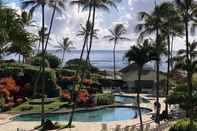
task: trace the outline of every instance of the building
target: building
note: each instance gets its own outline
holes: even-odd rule
[[[156,85],[155,87],[156,81],[156,72],[153,68],[145,66],[144,67],[142,73],[141,80],[141,84],[142,90],[140,90],[144,93],[149,93],[154,94],[156,90]],[[135,91],[138,80],[138,68],[136,64],[130,64],[130,65],[120,70],[121,76],[123,81],[126,81],[129,91]],[[160,71],[160,93],[163,94],[165,90],[166,84],[165,84],[166,79],[166,75],[165,73]]]

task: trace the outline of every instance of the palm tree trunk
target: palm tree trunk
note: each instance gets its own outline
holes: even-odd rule
[[[142,115],[140,105],[140,99],[141,85],[141,81],[142,67],[139,67],[138,72],[138,81],[137,94],[137,104],[138,110],[140,121],[140,131],[143,131],[143,126]]]
[[[51,19],[50,23],[49,32],[48,32],[46,41],[44,51],[45,49],[45,53],[48,45],[48,44],[51,32],[54,20],[54,18],[56,11],[57,2],[55,2],[55,7],[54,7]]]
[[[95,18],[96,12],[96,4],[95,6],[96,3],[95,2],[97,1],[93,0],[93,10],[92,23],[91,31],[89,44],[89,48],[86,60],[86,62],[91,63],[89,62],[90,58],[90,54],[92,46],[94,31]]]
[[[76,106],[76,100],[75,96],[76,98],[75,94],[76,95],[75,91],[75,87],[74,86],[71,93],[73,101],[72,109],[68,124],[66,125],[71,128],[74,114]],[[78,77],[81,65],[82,65],[83,54],[85,49],[86,43],[87,45],[88,35],[88,30],[86,30],[86,32],[83,45],[82,50],[80,56],[80,63],[76,73],[76,77]],[[89,22],[90,22],[91,13],[92,9],[92,6],[90,6],[89,9],[89,13],[86,25],[87,28]]]
[[[37,50],[37,54],[41,53],[40,52],[40,47],[41,41],[39,39],[38,49]]]
[[[187,65],[188,65],[187,68],[187,78],[188,90],[188,94],[189,98],[188,99],[188,103],[190,103],[190,106],[188,110],[190,122],[190,130],[193,124],[193,114],[192,116],[193,112],[193,107],[192,96],[193,98],[192,93],[193,89],[192,82],[192,75],[190,67],[191,63],[190,58],[190,48],[189,39],[188,24],[188,18],[186,18],[185,22],[186,38],[186,49]]]
[[[117,42],[117,38],[114,43],[113,54],[113,64],[114,76],[114,80],[116,80],[116,66],[115,63],[116,65],[115,52]]]
[[[171,40],[171,53],[170,60],[171,70],[172,72],[174,64],[173,57],[173,50],[174,42],[173,44],[174,38],[173,34]]]
[[[168,50],[168,57],[167,70],[167,79],[166,92],[166,99],[167,99],[168,95],[169,88],[169,84],[170,72],[170,35],[168,35],[167,40],[168,38],[167,42],[168,40],[168,48],[167,46]],[[165,102],[165,110],[168,115],[168,104],[167,100]]]
[[[21,58],[20,54],[18,54],[19,58],[18,56],[18,62],[20,63],[21,62]]]
[[[63,50],[62,59],[62,63],[63,65],[65,54],[65,50]]]
[[[41,107],[41,115],[42,113],[41,120],[41,125],[44,126],[45,118],[44,102],[45,96],[45,51],[44,46],[45,48],[44,44],[44,40],[45,34],[43,29],[42,34],[42,66],[41,64],[42,70],[41,69],[42,75],[42,87],[41,94],[42,92]],[[42,29],[46,28],[45,27],[45,21],[44,16],[45,18],[44,14],[45,16],[45,6],[43,3],[42,8]]]
[[[156,61],[156,100],[157,106],[156,117],[155,122],[159,124],[160,124],[159,118],[160,112],[159,96],[160,95],[159,92],[159,86],[160,78],[159,77],[160,73],[160,69],[159,65],[160,61],[159,58],[160,60],[159,56],[160,57],[158,53],[157,56],[158,57]],[[159,31],[157,27],[156,34],[156,49],[160,48],[159,47],[159,43],[160,43],[159,39],[160,35],[159,37]]]

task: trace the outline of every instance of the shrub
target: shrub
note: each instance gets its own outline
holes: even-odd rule
[[[97,105],[107,105],[115,103],[114,102],[114,96],[110,93],[106,93],[104,94],[96,94],[96,101]]]
[[[78,70],[77,69],[79,68],[79,64],[81,64],[80,66],[80,70],[84,70],[88,68],[89,68],[89,71],[92,72],[98,72],[99,71],[98,68],[97,68],[90,64],[88,67],[88,63],[84,60],[83,59],[81,63],[80,63],[80,59],[73,59],[66,62],[66,64],[68,69]]]
[[[75,73],[75,71],[68,69],[58,69],[60,68],[56,69],[56,73],[57,77],[61,78],[59,77],[63,76],[73,76]]]
[[[60,64],[61,66],[61,60],[56,56],[50,53],[46,53],[45,57],[48,62],[49,63],[45,62],[46,66],[48,63],[51,68],[55,68],[59,67]],[[41,58],[41,54],[37,54],[33,59],[32,64],[33,65],[39,66],[42,59]]]
[[[31,64],[35,66],[40,66],[41,64],[42,58],[40,57],[34,57]],[[48,61],[49,60],[45,60],[45,67],[50,67],[50,65]]]
[[[2,65],[2,70],[0,76],[0,78],[2,74],[9,74],[16,78],[18,84],[19,81],[23,83],[23,84],[30,83],[28,84],[32,86],[31,87],[34,87],[35,85],[36,80],[37,82],[37,89],[35,90],[40,91],[41,89],[41,79],[37,79],[40,73],[39,67],[29,65],[21,64],[6,64]],[[54,81],[56,81],[56,74],[55,70],[48,68],[46,68],[45,73],[46,82],[46,86],[45,91],[46,89],[46,95],[47,93],[48,97],[54,97],[59,96],[59,90],[56,85]],[[18,74],[21,72],[25,73],[24,74],[24,76],[20,77],[18,77]],[[32,95],[27,95],[30,96]],[[33,92],[33,88],[32,89]]]
[[[193,126],[191,130],[189,130],[189,120],[183,119],[185,120],[180,120],[173,125],[169,130],[170,131],[197,131],[197,123],[194,122]]]

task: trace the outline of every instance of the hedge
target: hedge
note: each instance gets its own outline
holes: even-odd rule
[[[96,94],[96,101],[97,105],[107,105],[115,103],[114,102],[114,98],[113,94],[109,93],[106,93],[102,94]]]
[[[40,72],[40,71],[39,67],[29,65],[23,64],[2,64],[2,66],[1,67],[3,72],[6,73],[12,74],[12,75],[16,77],[18,74],[18,73],[22,71],[23,73],[28,75],[34,78],[37,78]],[[45,72],[46,78],[49,80],[56,80],[56,73],[53,69],[47,68],[46,67]]]

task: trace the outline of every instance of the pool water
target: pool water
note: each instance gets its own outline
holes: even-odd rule
[[[75,113],[74,116],[73,121],[86,122],[106,122],[115,121],[132,119],[137,117],[138,116],[137,109],[133,107],[111,107],[109,108],[105,108],[92,111],[80,111]],[[17,121],[40,121],[41,117],[41,115],[39,114],[28,114],[26,115],[21,115],[17,116],[12,120]],[[68,121],[69,119],[70,114],[68,113],[57,113],[53,114],[47,114],[47,118],[53,121]],[[148,113],[151,111],[147,109],[142,109],[142,114]]]
[[[116,102],[124,103],[129,104],[136,103],[137,101],[136,102],[136,97],[134,96],[125,96],[117,95],[114,97]],[[141,102],[144,102],[145,103],[149,101],[144,98],[140,97]]]

